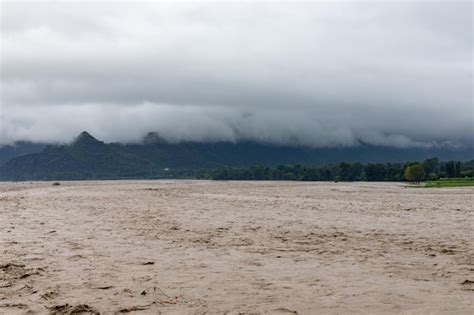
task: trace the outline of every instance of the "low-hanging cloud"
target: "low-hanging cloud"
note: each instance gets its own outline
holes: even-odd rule
[[[233,141],[248,140],[315,147],[352,146],[362,143],[400,147],[411,147],[472,145],[473,126],[472,81],[472,2],[411,2],[389,2],[259,3],[135,4],[23,3],[2,3],[1,36],[1,91],[0,144],[23,140],[58,142],[70,141],[83,129],[106,141],[135,142],[152,130],[170,141]]]

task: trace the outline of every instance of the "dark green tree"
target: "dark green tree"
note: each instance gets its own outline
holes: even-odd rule
[[[387,173],[386,174],[386,179],[392,181],[398,181],[403,180],[403,173],[404,169],[402,165],[398,163],[387,163],[386,168]]]
[[[455,177],[456,175],[456,170],[455,163],[454,161],[450,161],[446,163],[445,166],[446,177],[451,178]]]
[[[384,164],[378,163],[377,164],[369,163],[365,168],[365,172],[366,180],[369,181],[381,181],[385,180],[386,174],[386,167]]]
[[[435,158],[431,158],[424,161],[422,165],[423,165],[425,172],[426,175],[425,176],[430,179],[436,179],[439,169],[439,162],[438,158],[434,157]]]
[[[457,161],[455,165],[455,177],[459,177],[457,178],[461,177],[461,162],[459,161]]]
[[[422,164],[412,164],[405,169],[404,174],[405,179],[410,182],[419,182],[423,180],[425,176],[425,172]]]
[[[352,179],[351,164],[344,162],[343,162],[339,164],[339,179],[343,181],[351,181]]]

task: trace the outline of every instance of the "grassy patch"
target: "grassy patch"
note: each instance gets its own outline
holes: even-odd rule
[[[474,186],[474,178],[452,178],[448,179],[442,179],[434,181],[431,181],[425,182],[424,187],[430,188],[434,188],[439,187],[439,188],[446,187],[461,187]]]

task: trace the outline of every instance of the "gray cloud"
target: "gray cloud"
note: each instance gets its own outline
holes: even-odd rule
[[[443,145],[472,145],[473,124],[472,81],[472,2],[411,2],[391,2],[283,3],[113,4],[45,3],[31,4],[2,2],[1,48],[1,113],[0,144],[20,140],[69,142],[80,130],[87,130],[107,141],[138,141],[147,131],[156,131],[169,140],[228,141],[248,140],[316,146],[350,146],[365,143],[401,147]]]

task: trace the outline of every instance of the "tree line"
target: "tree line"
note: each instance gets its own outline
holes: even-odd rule
[[[255,166],[242,168],[228,167],[223,167],[213,170],[202,170],[196,173],[197,179],[228,180],[285,180],[308,181],[402,181],[406,180],[411,181],[435,180],[441,178],[474,177],[474,160],[464,162],[460,161],[441,161],[437,158],[431,158],[421,162],[397,163],[367,163],[369,164],[341,162],[337,164],[317,167],[313,166],[295,165],[280,165],[275,167]]]

